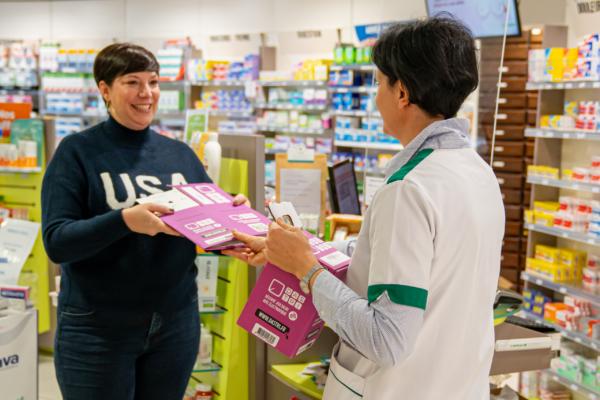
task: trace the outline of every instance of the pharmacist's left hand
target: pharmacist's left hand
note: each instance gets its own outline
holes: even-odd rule
[[[250,208],[251,208],[251,203],[244,194],[239,194],[234,198],[233,203],[234,206],[242,205],[242,204]]]
[[[265,241],[266,249],[265,251],[267,259],[273,264],[285,271],[295,275],[298,279],[302,279],[318,262],[306,237],[300,228],[285,223],[282,218],[278,218],[276,222],[270,224],[268,234]]]

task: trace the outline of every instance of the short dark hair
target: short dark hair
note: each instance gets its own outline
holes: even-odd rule
[[[477,88],[479,79],[475,42],[470,28],[446,13],[429,18],[391,25],[382,34],[375,44],[372,53],[373,62],[388,79],[390,86],[394,86],[398,80],[408,92],[409,103],[416,105],[432,117],[441,115],[446,119],[454,117],[469,94]]]
[[[95,81],[98,85],[102,80],[110,87],[116,78],[130,73],[139,72],[155,72],[158,74],[160,68],[158,62],[153,54],[143,47],[129,43],[117,43],[106,47],[100,51],[95,60],[93,69]]]

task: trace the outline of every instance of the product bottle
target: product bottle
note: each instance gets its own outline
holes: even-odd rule
[[[204,149],[203,162],[204,165],[207,170],[207,174],[215,184],[219,184],[220,169],[221,163],[221,158],[222,150],[220,145],[218,142],[218,133],[211,132],[209,140]]]
[[[211,385],[207,384],[197,384],[196,387],[197,390],[195,395],[194,400],[212,400],[212,389]]]
[[[201,327],[201,337],[198,358],[196,363],[202,364],[206,364],[212,362],[212,342],[213,338],[210,332],[210,328],[206,327]]]

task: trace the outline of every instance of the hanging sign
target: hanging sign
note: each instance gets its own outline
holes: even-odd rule
[[[208,110],[187,110],[186,114],[185,127],[185,140],[190,142],[194,133],[200,133],[207,132],[208,122]]]
[[[400,22],[391,21],[391,22],[363,25],[359,25],[355,26],[355,29],[359,42],[361,42],[367,39],[376,39],[387,27]]]
[[[12,122],[18,119],[29,119],[31,116],[32,105],[29,103],[0,103],[0,131],[2,131],[2,137],[9,137],[11,128]]]

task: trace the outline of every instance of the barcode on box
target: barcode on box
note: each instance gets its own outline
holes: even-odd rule
[[[309,348],[314,344],[316,339],[314,339],[303,346],[299,348],[299,349],[296,355],[297,355],[303,352]]]
[[[344,254],[338,251],[328,255],[321,258],[322,261],[334,267],[346,261],[350,260],[350,258]]]
[[[268,232],[268,226],[262,223],[258,223],[254,224],[249,224],[248,226],[254,230],[258,232]]]
[[[279,340],[278,336],[270,332],[266,329],[257,323],[256,323],[252,331],[253,334],[269,344],[274,347],[276,347]]]

